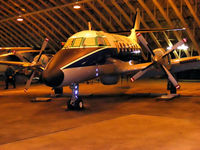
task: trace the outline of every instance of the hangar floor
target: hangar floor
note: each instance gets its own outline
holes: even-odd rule
[[[132,84],[125,81],[113,86],[104,86],[98,83],[80,85],[80,89],[81,95],[84,95],[84,102],[86,108],[82,111],[65,111],[66,98],[61,97],[55,98],[50,102],[30,102],[35,96],[49,96],[51,89],[43,85],[34,84],[25,95],[23,91],[23,86],[19,86],[15,89],[4,90],[2,84],[0,84],[0,150],[17,150],[15,149],[25,150],[54,149],[64,150],[79,149],[84,150],[93,149],[98,150],[106,149],[119,150],[123,149],[156,150],[167,150],[171,149],[182,150],[199,150],[200,132],[200,83],[196,82],[180,82],[181,88],[178,92],[181,96],[173,100],[167,101],[159,101],[155,98],[161,93],[166,93],[166,80],[139,80]],[[66,96],[70,96],[70,91],[67,86],[64,90]]]

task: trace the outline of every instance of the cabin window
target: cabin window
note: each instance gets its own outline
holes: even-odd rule
[[[72,45],[73,39],[68,39],[65,45],[64,44],[64,48],[70,47]]]
[[[95,38],[85,38],[84,43],[83,41],[83,46],[96,46],[96,42]]]
[[[126,51],[127,49],[125,43],[122,43],[123,47],[123,50]]]
[[[80,46],[82,39],[83,38],[76,38],[75,40],[74,38],[73,47],[80,47]]]
[[[119,48],[122,49],[122,46],[120,42],[117,44],[119,44]]]
[[[131,52],[135,51],[134,50],[134,47],[132,43],[131,46],[130,44]]]
[[[117,48],[117,52],[119,53],[120,52],[119,45],[117,41],[114,42]]]

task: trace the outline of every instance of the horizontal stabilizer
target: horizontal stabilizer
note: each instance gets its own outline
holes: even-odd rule
[[[150,29],[138,29],[134,31],[141,33],[153,32],[157,32],[172,31],[179,31],[186,30],[186,28],[154,28]],[[121,33],[128,33],[132,31],[126,30],[128,31],[123,31],[109,32],[110,33],[116,33],[114,34]]]
[[[152,32],[158,32],[171,31],[179,31],[186,30],[186,28],[154,28],[152,29],[140,29],[135,31],[138,32],[143,33]]]

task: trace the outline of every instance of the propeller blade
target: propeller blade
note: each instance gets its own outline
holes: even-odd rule
[[[164,57],[176,49],[177,49],[177,47],[182,45],[182,44],[186,43],[187,40],[185,38],[181,41],[180,41],[177,43],[169,50],[161,57],[163,58]]]
[[[49,40],[50,39],[46,38],[45,39],[43,43],[40,51],[39,56],[36,62],[37,63],[38,63],[41,57],[43,51],[46,47],[47,44]]]
[[[18,57],[21,61],[26,62],[30,62],[30,60],[21,54],[15,51],[14,50],[13,54]]]
[[[155,55],[153,51],[148,44],[148,43],[141,33],[137,33],[137,37],[140,42],[142,43],[152,56],[156,56]]]
[[[29,88],[31,84],[33,78],[35,74],[35,71],[33,71],[30,78],[27,80],[24,90],[24,92],[28,92],[27,91]]]
[[[176,80],[166,67],[163,65],[161,65],[163,69],[164,69],[166,74],[167,74],[168,78],[174,86],[175,87],[177,88],[175,89],[180,89],[180,86]]]
[[[152,65],[154,65],[154,63],[152,63],[145,68],[137,73],[133,76],[131,78],[132,83],[133,82],[139,78],[143,75],[149,70]]]

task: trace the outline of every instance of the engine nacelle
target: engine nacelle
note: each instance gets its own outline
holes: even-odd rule
[[[103,75],[105,76],[101,76],[100,79],[101,83],[105,85],[110,85],[117,84],[119,80],[120,76],[119,78],[119,75]]]
[[[158,59],[162,57],[165,53],[166,51],[162,48],[158,48],[153,50],[154,54],[155,54],[154,59]],[[159,61],[160,63],[166,65],[164,66],[168,68],[166,69],[170,69],[171,65],[170,67],[171,61],[171,59],[169,55],[168,55]]]

